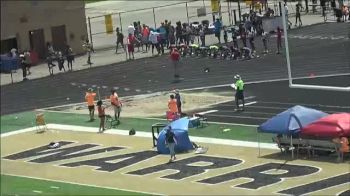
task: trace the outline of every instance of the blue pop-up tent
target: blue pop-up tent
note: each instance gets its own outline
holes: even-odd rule
[[[302,128],[318,120],[323,117],[327,116],[328,114],[324,112],[310,108],[305,107],[297,105],[291,108],[290,108],[283,112],[278,114],[265,122],[258,127],[258,132],[271,133],[289,135],[291,136],[291,146],[292,144],[292,139],[293,135],[298,133]],[[259,146],[259,156],[260,154],[260,144]],[[258,135],[258,144],[259,142],[259,133]],[[293,150],[292,155],[293,157]]]
[[[258,127],[258,131],[267,133],[284,134],[294,134],[298,132],[304,127],[313,122],[318,120],[319,119],[328,115],[327,113],[317,110],[297,105],[279,114],[278,114],[265,122]]]
[[[168,154],[170,153],[168,148],[166,147],[165,142],[165,137],[166,131],[169,127],[169,125],[171,126],[172,130],[176,136],[177,144],[175,147],[175,152],[182,152],[190,150],[194,149],[193,148],[193,146],[189,138],[188,132],[189,118],[185,117],[174,121],[167,126],[163,128],[163,129],[159,134],[159,136],[157,142],[157,149],[158,153],[163,154]]]

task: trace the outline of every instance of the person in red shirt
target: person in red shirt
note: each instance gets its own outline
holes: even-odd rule
[[[105,131],[105,108],[106,107],[102,106],[102,102],[100,99],[97,103],[98,109],[97,107],[98,111],[98,115],[100,119],[99,133],[103,133],[101,132]]]
[[[171,53],[170,56],[171,59],[173,63],[174,67],[174,75],[175,79],[179,78],[180,77],[178,71],[178,64],[181,56],[180,55],[180,54],[176,48],[174,48]]]
[[[279,26],[278,28],[277,26],[277,54],[280,54],[280,51],[282,47],[282,31]]]
[[[143,25],[142,34],[142,50],[144,50],[143,46],[144,47],[145,45],[145,52],[149,51],[148,50],[149,44],[149,37],[150,31],[148,27],[148,25],[147,27],[144,23]]]
[[[129,34],[128,38],[127,39],[127,44],[128,48],[129,58],[131,61],[131,56],[132,54],[132,59],[134,59],[134,45],[137,40],[133,34]]]

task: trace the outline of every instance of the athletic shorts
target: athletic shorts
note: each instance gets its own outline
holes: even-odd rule
[[[95,108],[95,106],[93,105],[89,106],[88,107],[89,111],[93,111]]]
[[[121,108],[122,107],[113,105],[114,111],[117,115],[118,112],[121,112]]]
[[[235,97],[237,98],[235,99],[239,99],[243,100],[244,98],[244,96],[243,91],[239,90],[238,92],[237,90]]]

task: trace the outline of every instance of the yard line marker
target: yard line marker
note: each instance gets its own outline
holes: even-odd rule
[[[208,110],[210,111],[206,111],[197,113],[195,114],[204,115],[205,114],[217,112],[219,110]]]
[[[35,190],[31,191],[35,193],[40,193],[41,195],[42,191]]]
[[[245,106],[252,105],[257,103],[257,101],[252,101],[254,102],[249,102],[245,104]],[[243,106],[243,104],[241,104],[238,106]]]
[[[50,188],[55,189],[59,189],[61,187],[54,186],[50,186]]]

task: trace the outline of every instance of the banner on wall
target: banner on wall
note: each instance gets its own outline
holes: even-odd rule
[[[113,28],[112,15],[110,14],[106,15],[105,14],[105,19],[106,33],[109,34],[113,34]]]
[[[212,12],[215,12],[213,13],[217,12],[216,13],[219,12],[219,0],[211,0],[211,4]]]

